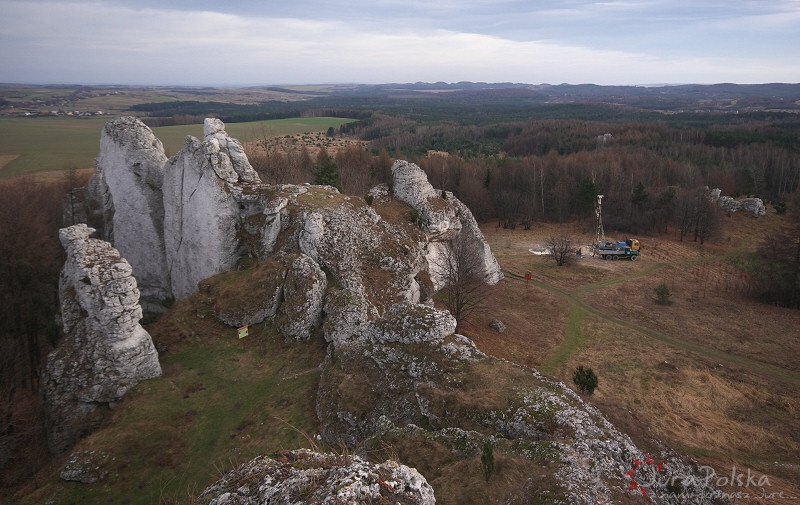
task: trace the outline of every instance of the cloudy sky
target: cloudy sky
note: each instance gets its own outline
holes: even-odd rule
[[[482,81],[491,82],[633,84],[734,82],[739,83],[800,82],[800,0],[560,0],[326,0],[69,0],[56,2],[37,0],[0,0],[0,82],[116,84],[217,85]]]

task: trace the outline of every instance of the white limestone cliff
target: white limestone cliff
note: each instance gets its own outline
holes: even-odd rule
[[[253,204],[259,208],[258,200],[244,196],[244,186],[261,183],[258,176],[245,157],[240,143],[226,135],[222,121],[207,118],[204,125],[204,141],[188,136],[181,151],[168,160],[164,170],[163,199],[166,260],[173,295],[179,299],[197,291],[198,282],[213,275],[232,269],[240,258],[239,248],[242,214]]]
[[[111,242],[130,263],[142,294],[142,298],[151,310],[158,308],[158,304],[170,294],[170,285],[164,250],[164,235],[163,230],[164,210],[162,193],[163,169],[167,159],[161,142],[146,125],[134,117],[123,117],[107,123],[102,130],[100,142],[100,153],[96,161],[95,170],[89,185],[93,199],[102,210],[103,238]]]

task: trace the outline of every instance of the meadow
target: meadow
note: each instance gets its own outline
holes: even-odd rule
[[[0,178],[69,168],[90,168],[99,150],[99,140],[103,125],[111,118],[6,118],[0,119]],[[308,117],[238,123],[226,124],[227,133],[243,142],[255,141],[261,138],[324,131],[331,127],[337,128],[353,120],[340,118],[320,117]],[[167,155],[171,156],[179,151],[187,134],[202,138],[202,124],[153,128],[154,132],[164,145]]]

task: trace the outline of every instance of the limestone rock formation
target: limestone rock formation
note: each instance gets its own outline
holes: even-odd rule
[[[222,303],[214,313],[225,324],[248,324],[280,315],[279,329],[290,338],[307,338],[312,328],[323,327],[327,341],[363,335],[368,322],[381,318],[397,303],[429,303],[435,292],[450,282],[435,266],[449,255],[455,241],[468,243],[477,258],[479,278],[492,285],[503,276],[470,211],[452,195],[435,190],[417,165],[398,161],[393,169],[393,197],[409,205],[420,217],[417,223],[386,221],[373,207],[340,195],[335,188],[323,186],[264,185],[248,162],[241,144],[227,135],[221,120],[205,119],[203,140],[188,136],[180,152],[166,161],[161,144],[146,126],[134,118],[123,118],[107,123],[101,141],[101,153],[89,188],[102,212],[105,235],[125,254],[130,250],[134,271],[150,309],[158,309],[158,302],[171,295],[179,300],[197,291],[199,282],[223,272],[243,268],[243,260],[276,261],[276,280],[285,280],[279,285],[272,282],[264,300],[243,303],[239,308]],[[386,185],[374,189],[376,207],[395,204]]]
[[[305,255],[301,255],[289,265],[283,290],[283,302],[281,306],[281,312],[283,317],[280,329],[284,336],[297,339],[306,339],[311,335],[312,329],[321,325],[324,295],[327,285],[326,275],[315,261]]]
[[[766,215],[766,208],[763,202],[760,198],[749,198],[735,199],[729,196],[722,196],[720,188],[716,188],[710,191],[709,196],[712,202],[716,203],[719,208],[727,212],[736,212],[740,211],[749,213],[758,216]]]
[[[478,266],[473,273],[489,285],[495,284],[502,279],[503,274],[470,210],[450,193],[435,190],[428,181],[424,171],[414,164],[399,159],[392,165],[394,196],[412,207],[417,213],[421,228],[427,235],[427,243],[425,258],[429,266],[428,271],[435,290],[439,290],[448,284],[447,274],[441,266],[448,263],[454,243],[459,243],[471,249],[469,255]]]
[[[204,125],[204,141],[188,136],[181,151],[169,160],[164,170],[163,198],[166,259],[173,294],[180,299],[196,291],[198,282],[215,274],[233,269],[240,257],[239,248],[242,219],[263,210],[263,202],[244,194],[250,185],[261,182],[245,157],[240,143],[227,136],[220,120],[207,119]]]
[[[317,453],[304,449],[277,453],[274,459],[260,456],[228,473],[200,494],[200,502],[210,505],[252,505],[309,503],[350,505],[378,503],[397,503],[425,505],[435,505],[434,491],[423,476],[416,470],[390,460],[380,464],[371,464],[359,457]]]
[[[130,388],[143,380],[159,376],[161,372],[157,354],[149,334],[139,324],[142,314],[137,286],[130,264],[107,242],[89,237],[95,230],[82,223],[60,230],[59,237],[68,255],[60,276],[59,286],[62,338],[57,348],[49,355],[43,372],[42,391],[47,417],[48,442],[53,453],[63,451],[73,443],[76,437],[98,423],[102,408],[115,405]]]
[[[454,333],[456,329],[456,320],[449,312],[435,309],[424,305],[405,302],[392,307],[384,317],[370,322],[364,333],[369,338],[379,343],[399,342],[404,343],[421,343],[431,341],[442,341],[445,337]]]
[[[101,209],[103,225],[103,238],[111,243],[130,262],[144,300],[153,308],[158,308],[158,302],[170,295],[170,285],[164,249],[164,237],[163,230],[164,210],[162,194],[163,169],[167,159],[161,142],[145,124],[133,117],[123,117],[105,124],[101,134],[100,151],[89,186],[92,198]]]

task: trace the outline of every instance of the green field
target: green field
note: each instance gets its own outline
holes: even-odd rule
[[[0,177],[63,169],[67,167],[90,168],[98,153],[100,133],[108,118],[79,119],[75,118],[9,118],[0,120],[0,161],[4,156],[15,155],[21,156],[0,168]],[[310,117],[226,124],[226,129],[231,136],[245,143],[262,137],[321,131],[353,121],[349,119],[322,117]],[[202,137],[202,124],[155,128],[154,132],[162,140],[167,156],[179,152],[187,134]]]

